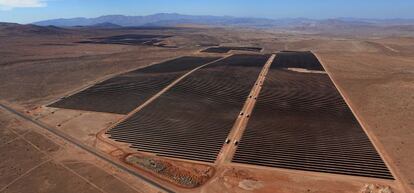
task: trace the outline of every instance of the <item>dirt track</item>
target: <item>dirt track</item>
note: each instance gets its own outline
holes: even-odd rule
[[[307,69],[324,69],[312,53],[304,52],[280,52],[271,66],[258,101],[236,153],[234,162],[284,168],[372,177],[388,179],[393,179],[393,177],[344,100],[327,74],[318,73],[294,72],[286,69],[293,67],[301,67]]]
[[[87,112],[77,112],[49,109],[40,106],[56,99],[75,89],[85,86],[102,77],[181,55],[196,54],[200,48],[191,45],[207,42],[220,42],[227,45],[249,44],[265,48],[266,53],[285,49],[298,50],[311,50],[317,52],[339,87],[343,92],[364,125],[383,147],[382,151],[388,155],[387,159],[400,176],[399,178],[406,189],[414,189],[413,163],[414,159],[412,152],[414,134],[410,131],[414,121],[412,99],[413,87],[414,39],[409,37],[357,37],[345,37],[273,33],[244,30],[206,30],[202,32],[171,32],[175,34],[186,34],[171,38],[167,41],[183,47],[172,52],[166,48],[152,47],[132,47],[120,45],[96,45],[86,44],[78,45],[72,43],[88,36],[77,37],[43,38],[32,36],[1,39],[0,52],[4,56],[0,60],[1,99],[12,103],[15,108],[36,116],[72,136],[84,135],[88,142],[92,140],[98,126],[109,125],[120,117],[102,118],[102,114]],[[278,189],[282,192],[359,192],[368,184],[390,185],[395,192],[401,192],[400,184],[366,178],[348,177],[307,172],[300,172],[289,170],[224,164],[217,172],[217,176],[206,184],[203,188],[191,190],[183,190],[183,192],[222,192],[223,188],[231,192],[244,192],[248,191],[265,192],[273,192]],[[19,183],[24,183],[26,187],[33,187],[42,182],[39,177],[35,184],[31,178],[24,177],[11,189],[15,190]],[[125,176],[121,176],[131,184],[143,184],[141,180]],[[61,186],[78,182],[69,180],[57,183]],[[105,172],[116,173],[116,171],[107,167],[101,167]],[[46,167],[36,171],[53,171],[48,163]],[[15,177],[10,171],[4,172],[11,180]],[[18,121],[14,126],[30,128]],[[91,183],[102,189],[106,185]],[[113,32],[98,32],[107,35]],[[28,160],[37,165],[37,160]],[[81,171],[76,164],[71,166]],[[118,189],[125,186],[117,185]],[[48,139],[54,137],[47,135]],[[78,154],[68,153],[73,156]]]
[[[256,79],[268,57],[264,55],[234,55],[227,58],[208,65],[196,71],[185,78],[151,103],[107,132],[113,140],[131,144],[132,148],[146,152],[155,153],[161,156],[190,159],[199,161],[214,162],[219,151],[250,91],[256,80]]]
[[[246,125],[254,108],[256,102],[262,87],[262,85],[265,80],[268,70],[276,55],[272,54],[271,56],[263,67],[263,68],[245,103],[243,109],[242,107],[241,113],[235,123],[227,138],[229,140],[229,144],[224,144],[216,160],[216,164],[219,165],[225,162],[231,162],[238,144],[234,144],[239,142],[246,128]]]
[[[0,104],[0,107],[5,110],[32,124],[42,129],[44,129],[50,132],[77,147],[113,165],[124,171],[137,177],[149,184],[160,190],[168,192],[173,192],[168,189],[148,179],[136,172],[122,165],[115,161],[107,155],[106,155],[99,151],[84,144],[83,143],[56,129],[48,126],[43,123],[37,121],[3,104]]]

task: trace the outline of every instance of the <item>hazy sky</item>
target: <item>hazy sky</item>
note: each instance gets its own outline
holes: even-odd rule
[[[206,15],[250,17],[281,18],[303,17],[320,19],[325,18],[347,17],[370,18],[414,18],[414,0],[0,0],[0,21],[27,23],[46,19],[59,18],[84,17],[94,17],[111,14],[136,15],[145,15],[164,12],[165,13],[175,13],[199,15]]]

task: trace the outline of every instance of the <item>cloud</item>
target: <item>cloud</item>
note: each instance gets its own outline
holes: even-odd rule
[[[0,0],[0,10],[11,10],[14,8],[29,8],[40,7],[44,7],[47,5],[45,1],[46,0]]]

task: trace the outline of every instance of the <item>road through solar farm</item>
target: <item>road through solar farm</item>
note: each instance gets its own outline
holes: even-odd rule
[[[26,25],[0,22],[0,149],[2,156],[0,163],[0,193],[23,193],[27,192],[58,193],[143,193],[168,192],[193,193],[414,193],[414,19],[412,27],[399,25],[400,21],[307,20],[270,20],[224,17],[215,25],[216,17],[196,16],[195,23],[176,14],[157,14],[153,23],[151,17],[123,17],[116,15],[108,17],[73,19],[86,22],[75,26],[58,26],[54,24],[73,20],[62,19],[50,26]],[[178,23],[157,19],[181,17]],[[142,20],[142,26],[128,26],[134,20]],[[263,4],[269,12],[280,8]],[[100,23],[88,26],[88,20]],[[258,27],[249,27],[252,21]],[[197,22],[208,18],[206,23]],[[115,19],[104,23],[107,18]]]
[[[107,152],[120,161],[141,170],[151,173],[161,179],[169,181],[180,187],[191,188],[200,187],[214,176],[215,171],[228,170],[228,167],[246,167],[267,170],[276,168],[297,171],[363,177],[382,180],[394,180],[393,176],[375,147],[321,64],[312,52],[284,51],[273,54],[237,54],[220,57],[181,57],[116,76],[54,103],[51,107],[123,114],[123,118],[102,130],[98,135],[98,141],[115,147]]]
[[[106,132],[113,141],[129,144],[130,148],[143,152],[148,152],[159,156],[214,163],[221,149],[228,146],[237,150],[225,152],[225,157],[233,157],[232,162],[262,166],[309,171],[393,179],[393,177],[362,128],[316,57],[310,52],[279,52],[271,64],[264,82],[255,84],[263,67],[271,55],[234,55],[223,60],[208,65],[194,72],[182,80],[145,107],[127,118]],[[236,120],[244,115],[248,125],[241,125],[240,142],[237,137],[229,135],[235,127]],[[243,106],[253,100],[258,102],[248,111],[243,111]],[[249,94],[255,87],[263,87],[257,97]]]
[[[254,110],[233,160],[234,162],[292,169],[373,177],[393,179],[383,161],[351,111],[316,57],[310,52],[280,52],[277,56],[270,68]]]
[[[108,131],[110,138],[120,142],[130,143],[132,148],[142,151],[154,153],[161,156],[180,158],[209,162],[214,162],[245,101],[261,70],[269,56],[265,55],[235,55],[220,61],[206,66],[198,70],[187,77],[158,98],[153,102]]]
[[[147,100],[176,79],[192,69],[207,63],[219,59],[216,57],[179,57],[181,58],[174,59],[126,73],[114,77],[97,84],[76,94],[62,99],[50,105],[52,107],[94,111],[123,114],[126,114],[134,109],[140,104]]]

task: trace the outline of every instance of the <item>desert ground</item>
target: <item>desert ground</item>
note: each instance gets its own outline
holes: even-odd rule
[[[414,102],[414,34],[403,35],[383,34],[374,36],[363,33],[359,35],[307,33],[271,30],[195,27],[190,26],[175,28],[133,28],[123,29],[77,28],[64,29],[49,27],[18,26],[6,27],[2,25],[0,29],[0,92],[0,145],[2,156],[0,163],[0,192],[213,192],[274,192],[287,193],[306,192],[383,193],[414,192]],[[257,54],[277,57],[277,52],[286,50],[301,51],[312,51],[319,60],[358,120],[366,134],[394,177],[394,180],[307,171],[234,163],[226,157],[227,153],[236,151],[230,148],[223,148],[218,160],[210,162],[158,156],[151,153],[131,149],[128,144],[114,141],[105,132],[142,110],[147,105],[151,105],[158,98],[167,96],[172,87],[196,74],[200,69],[180,74],[189,77],[169,83],[171,87],[157,90],[158,94],[146,99],[146,103],[139,105],[131,112],[122,114],[50,107],[49,105],[118,75],[183,56],[228,58],[235,54]],[[240,50],[234,50],[227,53],[211,53],[202,51],[215,45],[259,47],[263,48],[259,53]],[[268,65],[264,59],[261,65],[255,72],[260,75],[250,93],[253,98],[260,97],[260,84],[267,79]],[[155,35],[162,38],[154,41],[123,43],[109,37],[132,35]],[[247,120],[240,115],[230,135],[239,139]],[[147,162],[169,166],[169,171],[162,173],[154,172],[154,168],[141,166]],[[196,179],[196,184],[179,184],[173,175]],[[250,115],[256,102],[245,102],[239,108]],[[227,111],[237,114],[235,110],[228,107]]]

